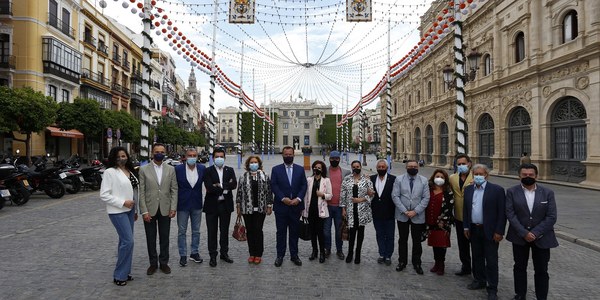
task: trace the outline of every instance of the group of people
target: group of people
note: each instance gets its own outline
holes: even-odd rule
[[[417,274],[423,274],[421,257],[423,240],[433,248],[434,264],[430,271],[442,276],[445,272],[446,249],[450,246],[451,227],[455,225],[461,265],[458,276],[473,275],[473,280],[467,289],[487,289],[488,299],[497,299],[498,271],[498,246],[504,235],[507,220],[510,224],[506,238],[513,244],[515,299],[525,299],[527,288],[527,265],[531,251],[535,273],[536,299],[547,299],[549,278],[547,270],[551,248],[558,246],[553,227],[556,221],[556,204],[552,190],[536,183],[538,168],[529,162],[519,166],[520,184],[505,190],[500,186],[488,181],[489,169],[483,164],[472,165],[471,159],[463,153],[456,157],[457,172],[449,176],[445,170],[437,168],[429,178],[419,175],[419,163],[414,160],[406,160],[406,173],[396,176],[390,174],[387,160],[377,160],[377,174],[370,176],[361,173],[361,163],[353,160],[350,171],[339,167],[340,152],[331,151],[328,166],[321,159],[312,163],[312,174],[306,178],[303,167],[294,163],[294,148],[287,146],[282,149],[283,163],[273,167],[269,176],[264,170],[260,156],[250,155],[244,163],[245,172],[237,179],[233,168],[225,166],[225,150],[215,149],[212,155],[214,164],[207,168],[197,162],[198,153],[194,148],[186,151],[186,163],[175,167],[163,163],[165,148],[161,143],[152,146],[152,162],[140,169],[136,177],[127,151],[122,146],[111,149],[99,197],[106,203],[109,216],[119,235],[118,258],[113,277],[115,284],[121,286],[132,280],[131,271],[133,243],[133,225],[139,211],[144,221],[150,265],[146,273],[151,276],[159,269],[168,275],[170,219],[177,217],[178,231],[179,265],[184,268],[188,262],[186,237],[189,220],[192,233],[189,261],[203,263],[199,250],[201,215],[205,212],[208,239],[207,244],[211,267],[217,267],[217,254],[223,262],[234,263],[228,254],[229,224],[234,209],[246,225],[249,254],[248,263],[261,264],[264,251],[263,225],[266,217],[275,212],[276,234],[276,267],[282,267],[288,244],[291,261],[298,266],[303,265],[297,250],[301,218],[307,219],[310,227],[312,252],[308,259],[323,263],[330,257],[334,241],[337,258],[359,265],[366,226],[373,221],[379,253],[377,263],[392,265],[396,226],[399,231],[397,272],[404,271],[408,262],[408,237],[412,240],[411,264]],[[348,252],[344,255],[342,235],[343,221],[348,230]],[[156,250],[157,232],[160,240],[160,255]],[[207,193],[203,198],[203,185]]]

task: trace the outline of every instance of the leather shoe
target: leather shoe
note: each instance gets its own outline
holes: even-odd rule
[[[414,268],[415,272],[420,275],[424,275],[422,274],[424,273],[422,267],[419,265],[415,265]]]
[[[460,276],[470,275],[471,274],[471,270],[463,268],[462,267],[460,271],[455,273],[455,275]]]
[[[153,275],[157,270],[157,266],[151,265],[147,270],[147,275]]]
[[[337,251],[336,256],[337,254],[337,256],[340,260],[344,260],[345,258],[345,256],[343,252],[341,251]]]
[[[516,295],[511,299],[516,300],[525,300],[526,298],[525,296],[517,295]]]
[[[302,261],[297,257],[293,258],[291,258],[291,261],[297,266],[302,266]]]
[[[385,260],[385,259],[384,257],[380,257],[377,259],[377,263],[379,264],[383,264]]]
[[[283,258],[281,257],[277,257],[274,264],[277,267],[281,267],[281,266],[283,262]]]
[[[490,293],[488,293],[487,298],[489,300],[497,300],[498,298],[496,293],[494,292]]]
[[[331,254],[331,250],[329,249],[325,249],[325,258],[329,258],[330,254]]]
[[[166,264],[162,264],[160,265],[160,269],[163,273],[167,274],[170,274],[171,272],[171,268]]]
[[[313,251],[311,255],[309,256],[309,260],[311,261],[316,259],[318,257],[318,253],[317,251]]]
[[[209,264],[211,267],[215,267],[217,266],[217,262],[216,257],[211,257],[209,263]]]
[[[389,266],[393,263],[392,262],[390,258],[386,258],[385,261],[384,260],[386,266]]]
[[[230,258],[228,255],[222,255],[221,254],[220,259],[228,263],[232,263],[235,262],[231,259]]]
[[[396,271],[400,272],[401,271],[405,269],[406,267],[406,263],[399,263],[396,268]]]
[[[320,253],[322,254],[319,256],[319,263],[324,263],[326,259],[326,257],[324,253]]]
[[[467,285],[467,289],[472,290],[477,290],[486,288],[486,285],[487,284],[476,281],[474,281]]]

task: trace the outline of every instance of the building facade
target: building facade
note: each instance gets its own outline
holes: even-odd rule
[[[218,109],[217,114],[217,124],[216,122],[217,135],[216,144],[219,144],[228,149],[233,149],[238,143],[238,114],[239,110],[237,107],[229,106],[225,108]]]
[[[540,179],[578,182],[585,185],[600,186],[600,108],[600,1],[551,1],[484,1],[475,12],[463,21],[463,36],[466,54],[474,49],[482,55],[477,65],[464,64],[470,79],[466,85],[467,152],[476,162],[488,164],[496,174],[516,174],[521,154],[525,151],[540,168]],[[450,167],[456,152],[454,142],[456,138],[455,124],[456,94],[451,82],[444,82],[442,71],[446,65],[453,65],[454,49],[453,33],[449,33],[428,55],[403,76],[392,83],[392,152],[397,160],[405,156],[415,159],[423,159],[431,166]],[[421,33],[431,26],[437,13],[445,7],[447,1],[434,1],[429,11],[422,18]]]

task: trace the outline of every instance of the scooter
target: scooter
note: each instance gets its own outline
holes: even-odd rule
[[[59,176],[66,188],[66,191],[71,194],[76,194],[81,190],[84,183],[84,179],[79,170],[77,168],[80,166],[77,164],[73,164],[72,157],[67,160],[62,160],[56,164],[60,170]]]
[[[65,185],[61,181],[59,175],[59,168],[55,167],[50,168],[46,168],[42,158],[38,158],[34,166],[36,169],[40,167],[40,171],[30,168],[23,164],[18,165],[17,170],[23,173],[27,176],[27,180],[32,189],[32,192],[39,191],[44,191],[50,198],[59,198],[63,197],[66,191]]]
[[[2,164],[0,167],[0,195],[5,201],[0,201],[3,205],[6,200],[18,206],[22,205],[29,201],[32,188],[30,187],[25,174],[18,172],[15,166],[8,164]]]

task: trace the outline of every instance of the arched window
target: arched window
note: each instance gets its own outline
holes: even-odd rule
[[[570,41],[574,39],[578,36],[578,18],[577,11],[573,10],[570,10],[565,16],[562,23],[562,34],[563,38],[562,42],[565,43]]]
[[[233,128],[229,128],[228,132],[229,134],[233,134]]]
[[[397,115],[398,113],[397,106],[398,102],[397,104],[398,101],[394,101],[394,115]]]
[[[410,94],[408,96],[408,103],[409,109],[412,105],[412,104],[411,101],[412,103],[412,98]]]
[[[440,142],[440,154],[442,155],[440,159],[440,164],[446,164],[447,160],[446,155],[448,154],[449,150],[449,134],[448,125],[444,122],[442,123],[441,123],[439,128],[440,136],[439,134]]]
[[[429,80],[427,85],[428,93],[428,99],[429,99],[433,96],[432,91],[432,82],[430,81]]]
[[[428,125],[426,128],[426,154],[427,152],[426,158],[426,162],[430,164],[433,160],[432,159],[432,155],[434,151],[433,135],[433,131],[432,126]]]
[[[483,59],[484,65],[483,72],[483,76],[486,76],[491,74],[492,70],[492,64],[491,55],[489,54],[485,54]]]
[[[418,160],[420,159],[421,147],[421,133],[420,128],[417,127],[415,130],[415,148],[416,159]]]
[[[509,120],[509,152],[510,170],[517,171],[520,164],[520,158],[523,152],[531,153],[531,119],[529,114],[525,108],[521,107],[517,107],[510,115]]]
[[[480,163],[483,163],[492,169],[493,165],[491,158],[494,153],[494,122],[491,116],[486,113],[481,118],[478,125],[479,135],[479,151]]]
[[[420,91],[421,90],[417,91],[417,97],[416,95],[417,99],[416,97],[416,103],[420,103]]]
[[[551,117],[552,139],[551,144],[553,148],[552,174],[554,179],[578,182],[585,180],[586,173],[585,166],[580,162],[587,159],[587,130],[585,122],[587,115],[586,110],[582,103],[577,99],[573,97],[566,97],[556,104]]]
[[[525,57],[525,37],[523,32],[520,32],[516,35],[515,40],[515,62],[521,62]]]

